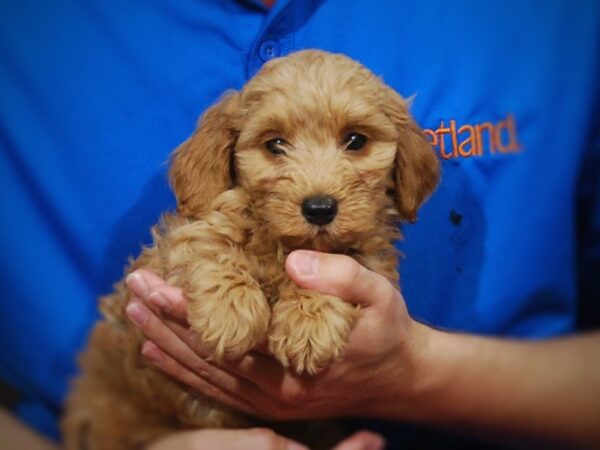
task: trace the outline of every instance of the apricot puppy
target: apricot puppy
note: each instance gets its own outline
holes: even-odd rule
[[[173,285],[181,287],[189,300],[189,323],[215,360],[237,359],[265,340],[275,358],[298,373],[314,374],[340,356],[359,312],[354,307],[338,298],[301,289],[288,278],[283,267],[286,255],[299,248],[346,254],[397,284],[397,260],[393,242],[398,236],[397,221],[415,221],[417,209],[436,187],[439,167],[435,154],[410,115],[405,101],[362,65],[344,56],[317,51],[303,51],[270,62],[239,92],[227,94],[203,115],[195,133],[174,152],[170,174],[178,205],[177,213],[167,215],[154,230],[154,246],[145,249],[127,271],[142,267],[155,271]],[[95,328],[88,348],[82,356],[82,371],[69,398],[63,425],[67,449],[110,450],[137,448],[164,434],[187,427],[244,427],[258,422],[218,404],[171,381],[140,358],[141,334],[130,325],[123,310],[129,297],[121,281],[113,294],[100,301],[104,319]]]

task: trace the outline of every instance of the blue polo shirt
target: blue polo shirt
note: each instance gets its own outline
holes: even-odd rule
[[[412,111],[442,161],[442,183],[420,214],[419,223],[404,227],[401,285],[412,316],[437,327],[491,335],[540,338],[573,332],[579,304],[600,299],[597,277],[600,258],[600,117],[596,108],[600,103],[600,2],[506,0],[502,2],[419,0],[366,2],[278,0],[270,11],[260,1],[202,0],[108,2],[103,0],[49,2],[30,0],[0,1],[0,258],[3,295],[0,305],[0,395],[25,421],[47,435],[57,437],[56,420],[71,377],[76,371],[75,359],[97,317],[96,299],[120,279],[128,257],[150,242],[149,228],[162,212],[175,206],[166,178],[168,155],[194,128],[197,117],[227,89],[240,88],[268,60],[308,47],[344,53],[360,61],[406,97],[415,94]]]

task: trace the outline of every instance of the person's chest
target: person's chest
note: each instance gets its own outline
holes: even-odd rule
[[[450,5],[437,1],[392,3],[280,2],[268,13],[243,2],[187,2],[167,6],[136,2],[114,10],[95,3],[38,17],[37,34],[21,41],[18,20],[7,32],[15,47],[6,76],[13,90],[1,109],[6,129],[49,208],[57,212],[57,223],[81,251],[87,270],[105,290],[119,276],[128,255],[139,252],[139,242],[149,242],[149,228],[163,211],[174,205],[167,183],[168,154],[193,130],[196,117],[227,89],[239,89],[264,62],[295,50],[314,47],[345,54],[360,61],[406,97],[414,95],[412,112],[442,159],[442,184],[422,211],[418,225],[406,227],[401,282],[413,311],[438,324],[491,328],[486,311],[505,299],[558,285],[561,297],[572,297],[573,200],[588,127],[593,83],[593,16],[553,1],[541,13],[530,4],[477,5],[467,1]],[[493,299],[481,319],[476,300]],[[516,278],[519,288],[509,288]]]

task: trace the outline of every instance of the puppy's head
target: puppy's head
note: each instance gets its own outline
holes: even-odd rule
[[[428,142],[409,114],[405,101],[362,65],[343,56],[313,50],[300,52],[270,62],[238,93],[230,94],[204,114],[194,135],[175,152],[171,173],[172,181],[181,214],[193,216],[201,214],[218,194],[235,185],[240,185],[250,194],[258,221],[269,229],[270,235],[292,246],[339,250],[357,240],[374,234],[394,216],[406,221],[415,221],[417,209],[433,190],[438,182],[438,161]]]

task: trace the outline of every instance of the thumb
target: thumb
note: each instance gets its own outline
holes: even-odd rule
[[[385,277],[367,269],[351,258],[345,255],[331,254],[305,250],[298,250],[293,252],[287,257],[285,265],[290,278],[303,288],[339,297],[351,303],[366,306],[373,306],[382,298],[388,299],[398,294],[397,290]]]

